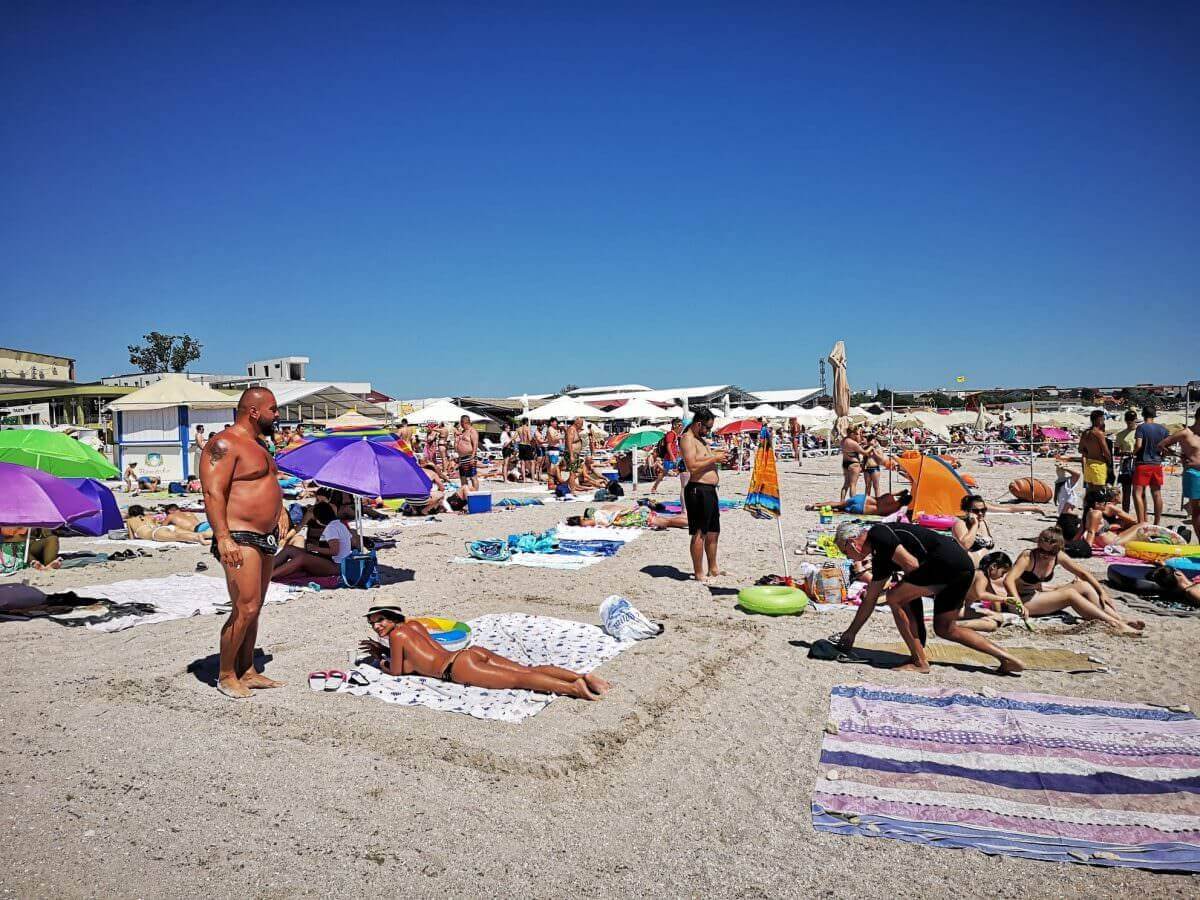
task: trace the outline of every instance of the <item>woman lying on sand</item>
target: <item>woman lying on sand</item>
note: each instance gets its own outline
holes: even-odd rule
[[[371,627],[383,641],[363,640],[359,648],[378,661],[382,671],[393,676],[418,675],[486,689],[515,689],[562,695],[596,701],[611,688],[611,683],[593,674],[580,674],[555,666],[526,666],[481,647],[471,647],[455,652],[446,651],[431,636],[421,623],[408,620],[397,605],[372,606],[366,616]]]
[[[1063,533],[1058,527],[1051,527],[1042,531],[1034,548],[1021,553],[1003,581],[1010,604],[1030,616],[1051,615],[1069,607],[1085,619],[1099,619],[1116,628],[1120,634],[1139,637],[1145,626],[1141,620],[1123,620],[1116,613],[1115,604],[1099,581],[1063,551],[1065,543]],[[1051,587],[1047,583],[1053,578],[1058,565],[1075,577],[1075,582]]]
[[[686,515],[668,515],[658,513],[645,506],[634,504],[609,503],[586,508],[583,515],[569,517],[566,521],[567,526],[586,527],[638,527],[655,529],[676,528],[687,528],[688,522]]]
[[[129,506],[125,519],[126,525],[131,537],[143,540],[162,542],[208,543],[211,539],[211,532],[198,533],[191,528],[184,527],[169,520],[166,514],[155,516],[149,515],[143,507],[137,504]],[[181,515],[176,511],[175,516]]]
[[[1196,606],[1200,606],[1200,582],[1193,583],[1189,576],[1182,570],[1167,566],[1159,566],[1152,570],[1147,577],[1158,585],[1162,591],[1161,598],[1168,601]]]

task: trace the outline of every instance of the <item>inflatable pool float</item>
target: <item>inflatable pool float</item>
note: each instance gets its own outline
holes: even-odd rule
[[[1186,543],[1183,537],[1177,532],[1165,527],[1146,523],[1142,523],[1134,527],[1141,530],[1143,535],[1149,537],[1153,543],[1164,543],[1182,545]]]
[[[1200,576],[1200,557],[1192,556],[1194,557],[1177,557],[1166,561],[1165,565],[1183,572],[1191,577]]]
[[[426,627],[431,637],[441,645],[443,649],[451,652],[463,649],[470,645],[472,638],[472,631],[469,625],[463,622],[448,618],[433,616],[421,616],[414,619]]]
[[[1113,564],[1107,568],[1107,579],[1110,585],[1116,589],[1142,595],[1156,595],[1161,593],[1161,588],[1145,576],[1152,570],[1152,566]]]
[[[766,615],[784,615],[801,613],[807,607],[809,600],[807,594],[796,588],[779,585],[765,585],[746,588],[739,591],[738,596],[739,604],[744,610]]]
[[[955,516],[943,515],[935,515],[921,514],[918,519],[918,524],[928,528],[945,531],[951,530],[956,520]]]
[[[1195,557],[1200,556],[1200,545],[1191,544],[1187,545],[1178,544],[1156,543],[1140,541],[1133,541],[1126,545],[1126,551],[1130,556],[1151,562],[1158,563],[1177,557]]]
[[[1053,498],[1053,491],[1050,485],[1041,480],[1025,477],[1010,482],[1008,490],[1015,498],[1024,502],[1041,503],[1048,503]]]

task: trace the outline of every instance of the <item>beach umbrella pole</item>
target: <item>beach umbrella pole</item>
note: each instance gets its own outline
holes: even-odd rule
[[[361,498],[358,494],[354,495],[355,500],[356,522],[357,531],[360,541],[362,541],[362,534],[363,536],[362,525]],[[360,546],[360,550],[364,549],[365,545],[365,542]]]
[[[30,553],[30,548],[32,529],[31,527],[26,529],[26,538],[24,552],[24,562],[26,566],[28,566]]]
[[[1030,412],[1030,431],[1029,435],[1030,441],[1030,483],[1032,487],[1034,476],[1034,457],[1035,453],[1034,442],[1034,414],[1035,392],[1031,391]]]

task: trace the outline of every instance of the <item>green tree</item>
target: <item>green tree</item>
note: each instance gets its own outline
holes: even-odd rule
[[[145,373],[183,372],[189,364],[199,359],[202,351],[202,345],[189,335],[173,335],[153,331],[143,336],[144,344],[138,345],[129,345],[130,363],[137,366]]]

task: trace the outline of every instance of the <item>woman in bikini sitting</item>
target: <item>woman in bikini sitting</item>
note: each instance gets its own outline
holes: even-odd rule
[[[982,498],[975,495],[966,495],[961,502],[961,509],[965,515],[955,520],[952,530],[953,536],[978,564],[984,553],[994,548],[995,542],[986,518],[989,506]]]
[[[611,688],[611,684],[593,673],[581,674],[556,666],[526,666],[481,647],[471,647],[455,652],[448,652],[432,638],[421,623],[408,620],[397,605],[372,606],[366,616],[371,627],[382,640],[363,640],[359,648],[379,662],[381,671],[393,676],[418,675],[493,690],[510,689],[562,695],[588,700],[597,700]]]
[[[1020,554],[1005,579],[1005,587],[1010,601],[1028,617],[1054,614],[1068,607],[1084,619],[1104,621],[1125,635],[1140,636],[1145,624],[1139,620],[1123,620],[1116,613],[1115,604],[1095,577],[1081,567],[1063,551],[1065,543],[1063,533],[1058,527],[1051,527],[1041,531],[1035,547]],[[1075,582],[1053,587],[1047,586],[1059,566],[1075,577]]]
[[[207,543],[211,540],[211,532],[198,533],[192,530],[187,530],[165,521],[165,515],[161,520],[148,514],[144,507],[135,504],[128,508],[125,519],[127,529],[132,538],[161,542]]]
[[[1106,485],[1088,491],[1084,499],[1083,529],[1079,537],[1094,545],[1105,546],[1115,543],[1126,543],[1132,538],[1129,531],[1139,525],[1136,517],[1123,510],[1116,501],[1117,495],[1113,488]]]
[[[1013,621],[1012,614],[1004,611],[1006,607],[1013,608],[1004,580],[1012,568],[1013,562],[1009,555],[1000,551],[994,551],[982,557],[970,588],[965,599],[959,622],[965,627],[984,632],[992,632]]]
[[[816,511],[828,507],[833,511],[857,515],[870,515],[889,516],[908,506],[911,502],[911,492],[906,489],[896,493],[889,493],[873,497],[862,493],[837,501],[826,501],[806,505],[805,510]]]

